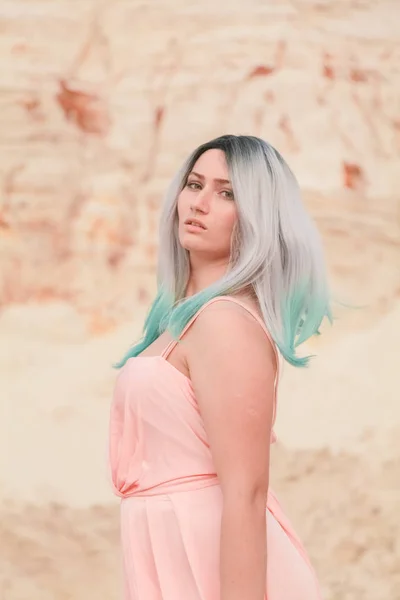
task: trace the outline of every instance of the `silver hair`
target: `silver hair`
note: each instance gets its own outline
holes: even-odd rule
[[[221,149],[225,155],[238,213],[238,220],[232,236],[229,268],[223,278],[217,282],[216,293],[234,293],[251,286],[255,293],[266,325],[282,353],[289,362],[300,365],[295,357],[295,347],[317,331],[324,316],[330,317],[329,296],[322,245],[316,227],[303,205],[297,180],[287,164],[278,151],[262,139],[252,136],[224,135],[200,146],[191,154],[173,180],[167,192],[160,219],[157,280],[160,287],[177,303],[183,299],[189,278],[189,252],[180,245],[178,234],[177,200],[195,163],[204,152],[211,149]]]

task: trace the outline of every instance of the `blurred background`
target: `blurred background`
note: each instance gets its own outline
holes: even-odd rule
[[[1,383],[0,454],[0,600],[118,600],[120,592],[118,500],[111,493],[106,465],[109,406],[116,372],[110,367],[138,336],[155,290],[158,215],[165,188],[187,154],[199,144],[223,133],[252,134],[265,138],[280,150],[299,179],[307,206],[323,237],[334,298],[335,323],[303,350],[317,355],[309,369],[301,371],[285,365],[276,428],[279,440],[272,453],[272,485],[311,555],[327,600],[400,600],[399,460],[400,456],[399,358],[400,312],[400,196],[398,191],[400,139],[400,2],[396,0],[231,0],[227,3],[203,0],[0,0],[0,379]]]

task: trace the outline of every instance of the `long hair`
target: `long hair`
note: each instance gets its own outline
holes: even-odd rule
[[[187,159],[169,186],[161,213],[159,235],[157,280],[158,292],[145,320],[142,339],[130,349],[116,367],[122,367],[128,359],[139,354],[167,329],[176,340],[187,323],[203,304],[216,296],[233,294],[249,286],[254,290],[265,324],[281,354],[291,365],[303,367],[308,364],[310,356],[298,357],[295,349],[314,334],[318,334],[320,325],[325,316],[332,321],[322,245],[316,227],[304,208],[296,178],[278,151],[262,139],[252,136],[224,135],[200,146]],[[238,219],[232,235],[230,261],[226,274],[212,285],[188,298],[184,297],[190,273],[189,252],[180,245],[178,234],[177,198],[186,184],[188,176],[200,156],[209,149],[219,149],[224,152],[237,207]]]

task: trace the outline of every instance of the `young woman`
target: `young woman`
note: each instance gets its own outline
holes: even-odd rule
[[[192,153],[172,183],[161,214],[158,279],[158,293],[145,322],[143,338],[121,360],[111,411],[110,438],[110,463],[114,490],[121,498],[121,527],[126,600],[320,600],[319,587],[307,555],[269,486],[269,446],[276,439],[273,431],[281,358],[298,367],[306,366],[309,357],[297,357],[296,347],[316,332],[325,316],[330,318],[329,297],[321,246],[316,229],[304,209],[295,178],[278,151],[257,137],[225,135],[201,146]]]

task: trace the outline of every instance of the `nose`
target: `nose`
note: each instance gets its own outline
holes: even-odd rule
[[[191,203],[191,208],[194,212],[198,211],[204,214],[208,213],[210,209],[210,202],[212,194],[205,186],[198,192],[194,198]]]

